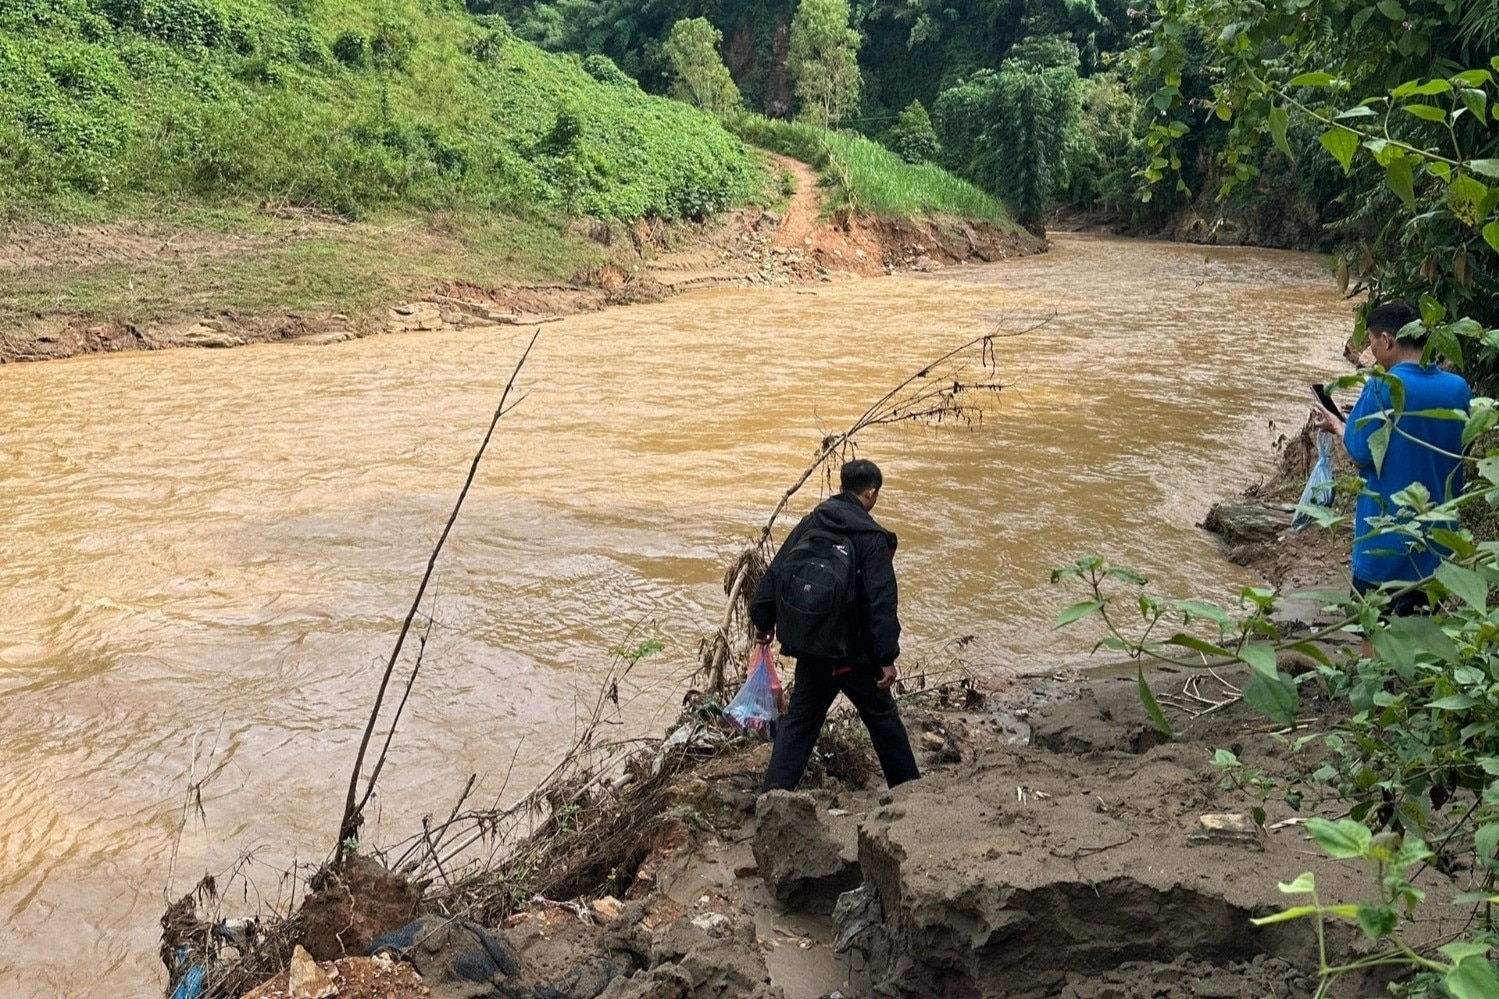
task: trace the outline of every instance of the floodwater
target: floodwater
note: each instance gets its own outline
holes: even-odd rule
[[[1350,314],[1320,259],[1306,255],[1059,235],[1048,255],[982,267],[799,289],[714,291],[548,325],[519,381],[529,397],[502,421],[436,572],[426,660],[364,834],[391,843],[450,806],[470,772],[481,775],[477,800],[516,795],[566,748],[615,646],[632,632],[662,637],[666,650],[643,664],[632,726],[659,725],[679,703],[668,678],[692,669],[699,637],[718,621],[724,566],[801,471],[826,431],[842,428],[892,385],[967,338],[1056,315],[1029,337],[996,340],[996,377],[1005,384],[978,425],[874,427],[860,445],[887,475],[876,516],[897,533],[906,662],[941,661],[951,640],[974,635],[962,654],[976,669],[1037,671],[1084,663],[1092,635],[1050,631],[1057,609],[1082,595],[1048,583],[1049,569],[1092,551],[1145,571],[1166,595],[1225,598],[1250,582],[1195,525],[1210,502],[1270,472],[1276,435],[1299,427],[1311,400],[1306,384],[1337,372]],[[248,855],[250,882],[228,881],[230,913],[280,892],[278,871],[328,855],[358,739],[381,668],[498,397],[530,330],[386,335],[322,348],[271,345],[219,352],[179,350],[0,368],[0,992],[9,997],[152,995],[165,979],[155,950],[165,898]],[[815,480],[790,508],[796,516],[816,500]],[[189,786],[220,765],[196,805]]]

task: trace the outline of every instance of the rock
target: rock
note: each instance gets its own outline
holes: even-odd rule
[[[327,999],[338,994],[338,987],[331,976],[319,966],[302,946],[297,945],[294,950],[288,973],[288,999]]]
[[[941,735],[930,731],[922,732],[921,738],[921,742],[924,748],[931,751],[939,751],[946,747],[946,742]]]
[[[1194,845],[1202,845],[1216,843],[1235,844],[1254,850],[1263,851],[1264,847],[1261,830],[1250,817],[1240,814],[1213,813],[1200,816],[1198,827],[1188,834],[1188,842]]]
[[[184,332],[183,339],[189,345],[208,348],[224,348],[242,346],[247,342],[239,337],[202,324],[197,324]]]
[[[619,900],[610,895],[591,902],[591,909],[599,917],[607,921],[612,921],[619,917],[622,906]]]
[[[777,899],[827,911],[838,894],[857,887],[861,879],[857,851],[857,821],[852,817],[823,817],[812,797],[792,792],[772,791],[761,796],[756,806],[756,831],[751,849],[764,882]]]
[[[1200,526],[1222,538],[1225,544],[1232,546],[1250,543],[1260,544],[1275,541],[1290,525],[1292,511],[1282,505],[1268,505],[1255,500],[1238,499],[1213,505]]]

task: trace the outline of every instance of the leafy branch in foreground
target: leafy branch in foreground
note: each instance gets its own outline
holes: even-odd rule
[[[1291,882],[1277,885],[1282,894],[1310,896],[1310,903],[1291,906],[1271,915],[1252,920],[1256,927],[1301,919],[1313,919],[1318,941],[1320,983],[1314,999],[1322,999],[1345,974],[1381,966],[1402,966],[1416,972],[1416,977],[1402,988],[1402,995],[1442,995],[1431,988],[1439,982],[1454,999],[1492,999],[1499,994],[1499,978],[1487,955],[1498,939],[1487,926],[1469,939],[1446,943],[1437,949],[1445,961],[1421,955],[1397,934],[1402,915],[1410,917],[1426,895],[1410,881],[1412,869],[1432,861],[1434,854],[1419,837],[1387,833],[1375,835],[1361,823],[1347,819],[1334,822],[1314,817],[1306,822],[1307,831],[1329,857],[1339,860],[1362,860],[1372,864],[1379,889],[1378,899],[1329,905],[1320,899],[1313,873],[1304,873]],[[1328,962],[1326,924],[1330,918],[1354,922],[1367,939],[1384,945],[1383,949],[1340,964]],[[1457,904],[1491,904],[1499,900],[1491,891],[1465,894],[1454,900]]]
[[[1132,569],[1109,565],[1097,555],[1081,558],[1072,566],[1052,571],[1053,584],[1066,579],[1081,579],[1091,596],[1062,610],[1055,625],[1058,629],[1092,617],[1102,623],[1108,634],[1094,646],[1125,654],[1136,662],[1139,693],[1146,711],[1162,735],[1174,733],[1144,675],[1146,663],[1205,670],[1238,662],[1249,666],[1252,677],[1241,693],[1244,700],[1268,717],[1285,725],[1294,724],[1299,701],[1296,681],[1277,667],[1277,650],[1296,650],[1331,669],[1331,662],[1321,648],[1308,641],[1275,643],[1276,631],[1269,618],[1276,596],[1268,589],[1248,587],[1241,590],[1237,616],[1213,604],[1195,600],[1166,600],[1143,591],[1149,580]],[[1112,591],[1118,583],[1137,588],[1132,600]],[[1136,634],[1125,634],[1127,620],[1139,626]]]

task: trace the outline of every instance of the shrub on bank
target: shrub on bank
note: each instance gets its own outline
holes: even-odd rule
[[[517,39],[499,19],[471,17],[456,7],[399,0],[373,7],[348,1],[259,3],[254,0],[0,0],[0,203],[13,211],[66,202],[91,204],[121,194],[232,200],[274,198],[357,216],[385,205],[425,208],[472,206],[511,211],[546,209],[622,218],[699,216],[750,198],[762,181],[739,142],[708,115],[643,93],[616,69],[544,53]],[[559,116],[570,118],[568,141],[557,141]]]

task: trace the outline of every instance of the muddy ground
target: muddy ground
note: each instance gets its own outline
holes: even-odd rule
[[[391,964],[349,956],[420,909],[395,879],[383,898],[401,903],[371,922],[378,905],[356,903],[361,917],[316,902],[343,938],[321,937],[307,925],[301,938],[345,998],[431,995],[586,997],[586,999],[1214,999],[1308,996],[1315,990],[1316,940],[1311,923],[1295,922],[1255,929],[1248,920],[1283,907],[1288,899],[1275,886],[1310,870],[1325,901],[1354,901],[1373,896],[1375,874],[1322,857],[1299,823],[1315,811],[1268,801],[1265,828],[1225,833],[1216,815],[1246,816],[1258,800],[1226,784],[1209,762],[1215,748],[1232,749],[1248,765],[1279,773],[1293,763],[1284,735],[1238,702],[1197,718],[1167,705],[1178,735],[1171,742],[1154,731],[1138,701],[1133,677],[1018,678],[979,704],[922,707],[911,701],[906,716],[925,776],[890,792],[877,779],[850,780],[825,758],[808,775],[803,791],[756,795],[767,746],[740,742],[678,778],[667,799],[678,817],[675,834],[653,831],[650,850],[623,896],[537,900],[489,930],[516,962],[513,973],[462,984],[451,956],[415,955],[427,980],[395,989]],[[1428,941],[1458,929],[1447,900],[1470,887],[1471,872],[1425,870],[1416,881],[1429,894],[1417,920],[1403,929],[1410,942]],[[1329,926],[1328,945],[1333,956],[1361,953],[1355,934],[1345,925]],[[1350,980],[1332,995],[1365,995],[1383,990],[1378,977]],[[294,995],[284,972],[256,992],[257,999]],[[1181,685],[1184,677],[1163,672],[1151,680],[1160,693]],[[1312,717],[1334,710],[1314,702]]]
[[[0,362],[53,359],[84,354],[183,347],[224,348],[260,341],[322,345],[389,331],[437,332],[466,327],[534,325],[619,304],[655,301],[692,289],[741,286],[781,286],[888,274],[904,270],[928,271],[964,262],[987,262],[1045,250],[1044,242],[1019,231],[957,220],[907,222],[822,215],[814,172],[798,161],[774,157],[796,180],[796,189],[780,212],[746,208],[699,223],[637,223],[630,226],[585,220],[578,223],[590,239],[609,248],[612,262],[575,275],[569,282],[539,285],[496,280],[494,284],[447,283],[412,301],[392,302],[384,314],[371,317],[270,310],[252,314],[222,312],[173,323],[121,320],[104,322],[61,313],[39,314],[0,332]],[[259,249],[264,237],[209,236],[178,227],[132,222],[98,226],[30,228],[0,234],[0,285],[8,272],[64,273],[104,264],[168,264],[205,255],[228,258]],[[307,232],[329,223],[312,221]]]

